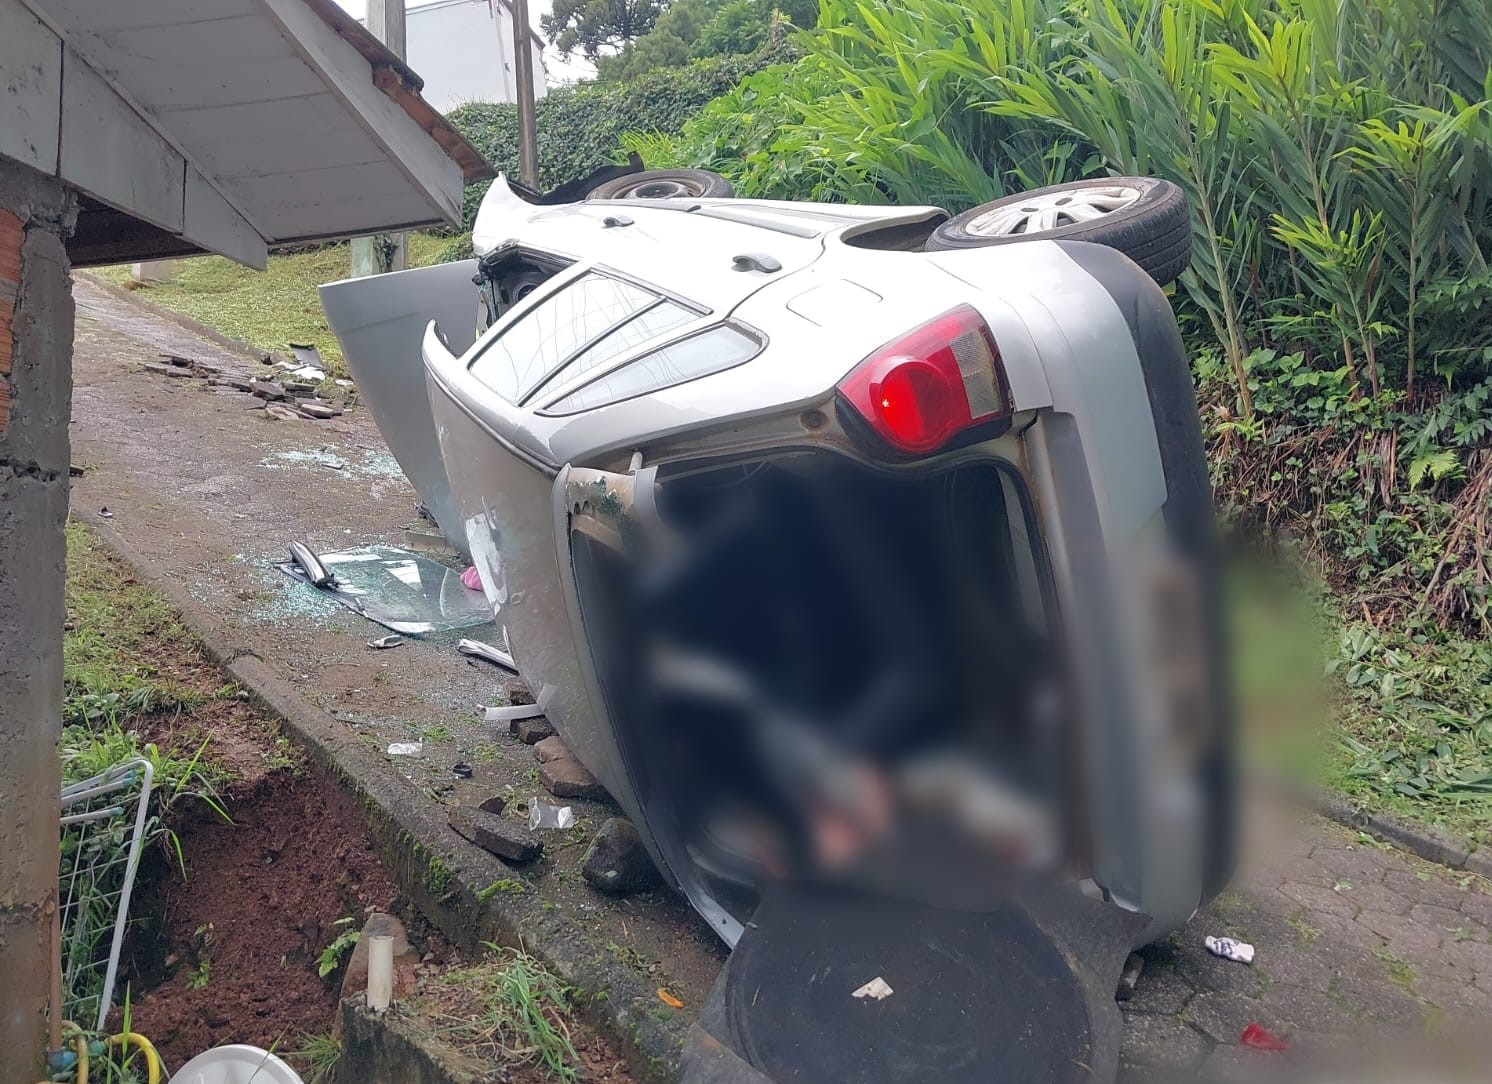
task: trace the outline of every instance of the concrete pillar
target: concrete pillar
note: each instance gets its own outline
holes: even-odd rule
[[[64,240],[74,226],[75,202],[56,180],[0,156],[0,1066],[0,1080],[42,1080],[59,858],[59,741],[62,697],[63,586],[69,477],[69,424],[74,310]]]
[[[173,278],[178,268],[180,261],[175,259],[163,259],[151,261],[132,263],[130,275],[132,280],[143,283],[151,283],[168,282]]]
[[[405,270],[407,266],[407,248],[406,235],[401,233],[355,238],[350,243],[350,277],[363,277],[388,272]],[[368,0],[365,24],[368,29],[394,53],[403,59],[406,54],[406,39],[405,0]]]

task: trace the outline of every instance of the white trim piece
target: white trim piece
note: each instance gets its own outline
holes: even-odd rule
[[[227,200],[196,167],[186,165],[183,237],[203,248],[220,254],[262,271],[267,264],[267,245],[264,239],[234,205]]]
[[[404,110],[372,82],[372,67],[362,54],[298,0],[254,0],[279,27],[290,46],[323,77],[329,90],[337,96],[370,136],[429,201],[434,213],[453,225],[459,223],[463,182],[460,168]]]
[[[64,182],[101,201],[170,232],[180,234],[183,224],[185,160],[158,131],[131,108],[79,54],[67,47],[62,60],[60,139],[58,175]]]

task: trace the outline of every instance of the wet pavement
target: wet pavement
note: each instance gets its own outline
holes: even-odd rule
[[[113,526],[214,613],[246,653],[256,654],[360,739],[383,751],[392,742],[422,741],[419,757],[389,757],[389,767],[429,803],[474,803],[496,792],[522,798],[541,793],[532,750],[478,718],[478,705],[501,704],[519,688],[500,670],[457,654],[458,633],[416,639],[388,652],[366,646],[385,631],[273,568],[293,537],[325,552],[378,543],[400,545],[416,502],[365,411],[354,409],[330,421],[276,421],[248,394],[144,371],[164,351],[196,358],[238,375],[261,375],[256,354],[237,354],[79,279],[73,434],[74,508],[111,511]],[[1181,932],[1146,950],[1147,968],[1125,1012],[1124,1080],[1281,1079],[1286,1067],[1352,1055],[1383,1070],[1397,1054],[1422,1071],[1430,1054],[1459,1057],[1492,1017],[1492,888],[1477,877],[1436,867],[1338,826],[1262,803],[1237,883]],[[522,871],[543,898],[692,1006],[700,1005],[724,956],[712,933],[680,901],[660,889],[617,902],[589,889],[577,872],[586,842],[611,811],[605,803],[576,802],[579,825],[553,841],[544,860]],[[1201,945],[1206,934],[1227,934],[1252,942],[1259,952],[1252,967],[1212,957]],[[1287,1040],[1286,1054],[1248,1051],[1240,1038],[1251,1023]],[[1464,1079],[1488,1079],[1486,1052],[1471,1049]],[[450,771],[459,759],[475,769],[469,781]]]

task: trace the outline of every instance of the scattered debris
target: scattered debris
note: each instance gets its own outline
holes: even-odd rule
[[[511,734],[527,745],[535,745],[542,741],[555,736],[557,732],[545,716],[534,716],[528,718],[512,721],[510,725]]]
[[[69,477],[80,477],[84,475],[86,467],[78,464],[70,464],[69,469]]]
[[[452,767],[453,774],[462,779],[471,779],[474,773],[472,766],[464,762],[458,761]]]
[[[396,742],[390,744],[387,749],[387,753],[392,756],[419,756],[422,751],[422,741]]]
[[[387,650],[401,645],[406,642],[404,637],[394,634],[390,634],[375,640],[368,642],[367,647],[377,650]]]
[[[527,828],[513,820],[472,808],[457,808],[452,811],[449,818],[450,825],[457,833],[483,849],[509,862],[522,863],[534,860],[542,854],[544,845],[532,828]]]
[[[114,518],[114,513],[110,511],[107,507],[101,507],[99,514],[100,518],[107,519]]]
[[[1127,958],[1123,967],[1115,995],[1116,1000],[1122,1002],[1132,999],[1144,969],[1145,961],[1143,956],[1136,952],[1131,952]]]
[[[315,398],[316,384],[301,381],[280,380],[281,384],[288,396]]]
[[[1255,950],[1254,945],[1227,937],[1219,937],[1207,936],[1204,940],[1204,945],[1213,955],[1244,964],[1252,964],[1255,956]]]
[[[529,816],[528,826],[530,830],[546,829],[563,830],[571,827],[575,824],[572,806],[557,806],[535,797],[528,802]]]
[[[676,1009],[682,1009],[684,1006],[684,1002],[665,988],[659,987],[656,992],[658,998],[665,1004]]]
[[[286,394],[282,385],[271,381],[254,380],[249,382],[251,391],[255,396],[269,400],[282,400],[286,398]]]
[[[540,781],[555,797],[577,799],[602,800],[608,796],[604,787],[587,768],[572,756],[540,765],[539,772]]]
[[[1285,1052],[1288,1048],[1286,1043],[1272,1034],[1257,1023],[1251,1022],[1245,1028],[1241,1036],[1242,1045],[1258,1050],[1272,1052]]]
[[[465,655],[491,662],[517,673],[517,667],[511,655],[493,646],[480,641],[469,639],[462,639],[458,644],[458,651]]]
[[[177,354],[161,352],[158,356],[164,358],[171,366],[183,368],[194,368],[195,362],[191,359]]]
[[[303,416],[296,411],[276,403],[269,403],[264,409],[268,417],[284,421],[299,421]]]
[[[437,529],[420,526],[406,526],[404,530],[404,542],[410,549],[437,553],[454,555],[456,551],[452,548],[442,532]]]
[[[307,582],[318,588],[336,584],[335,575],[330,571],[310,547],[298,541],[291,541],[288,548],[291,559],[302,572]]]
[[[142,367],[147,371],[160,375],[177,378],[188,378],[194,375],[190,369],[178,368],[174,366],[154,363],[144,363]]]
[[[501,706],[490,706],[484,708],[484,722],[513,722],[542,715],[544,709],[536,704],[513,704]]]
[[[326,367],[324,362],[320,357],[317,348],[314,344],[288,343],[288,345],[297,363],[300,368],[320,372],[320,376],[313,378],[319,380],[324,379],[326,374]]]
[[[882,977],[878,976],[852,992],[852,997],[859,999],[871,999],[880,1001],[892,995],[893,990]]]
[[[480,802],[477,808],[485,812],[495,815],[501,815],[507,807],[508,799],[502,795],[493,795]]]
[[[246,393],[251,392],[251,380],[232,376],[222,376],[209,379],[209,386],[219,386],[228,387]]]
[[[337,417],[343,413],[341,408],[325,400],[301,398],[296,400],[296,408],[303,414],[309,417],[322,420]]]
[[[541,764],[569,757],[573,755],[563,739],[556,734],[545,738],[534,744],[534,752]]]
[[[479,572],[475,565],[467,568],[461,575],[461,581],[464,587],[474,591],[479,591],[483,590]]]
[[[598,890],[610,895],[623,896],[646,890],[660,883],[661,878],[636,829],[627,819],[610,817],[600,828],[583,858],[581,872],[585,880]]]

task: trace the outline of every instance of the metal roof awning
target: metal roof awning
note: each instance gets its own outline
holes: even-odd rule
[[[8,87],[8,111],[20,121],[0,129],[0,153],[60,178],[83,196],[68,256],[79,265],[212,251],[262,268],[268,246],[459,222],[462,184],[493,175],[490,166],[420,96],[421,80],[332,0],[135,0],[117,5],[88,0],[0,0],[0,68],[25,73]]]

